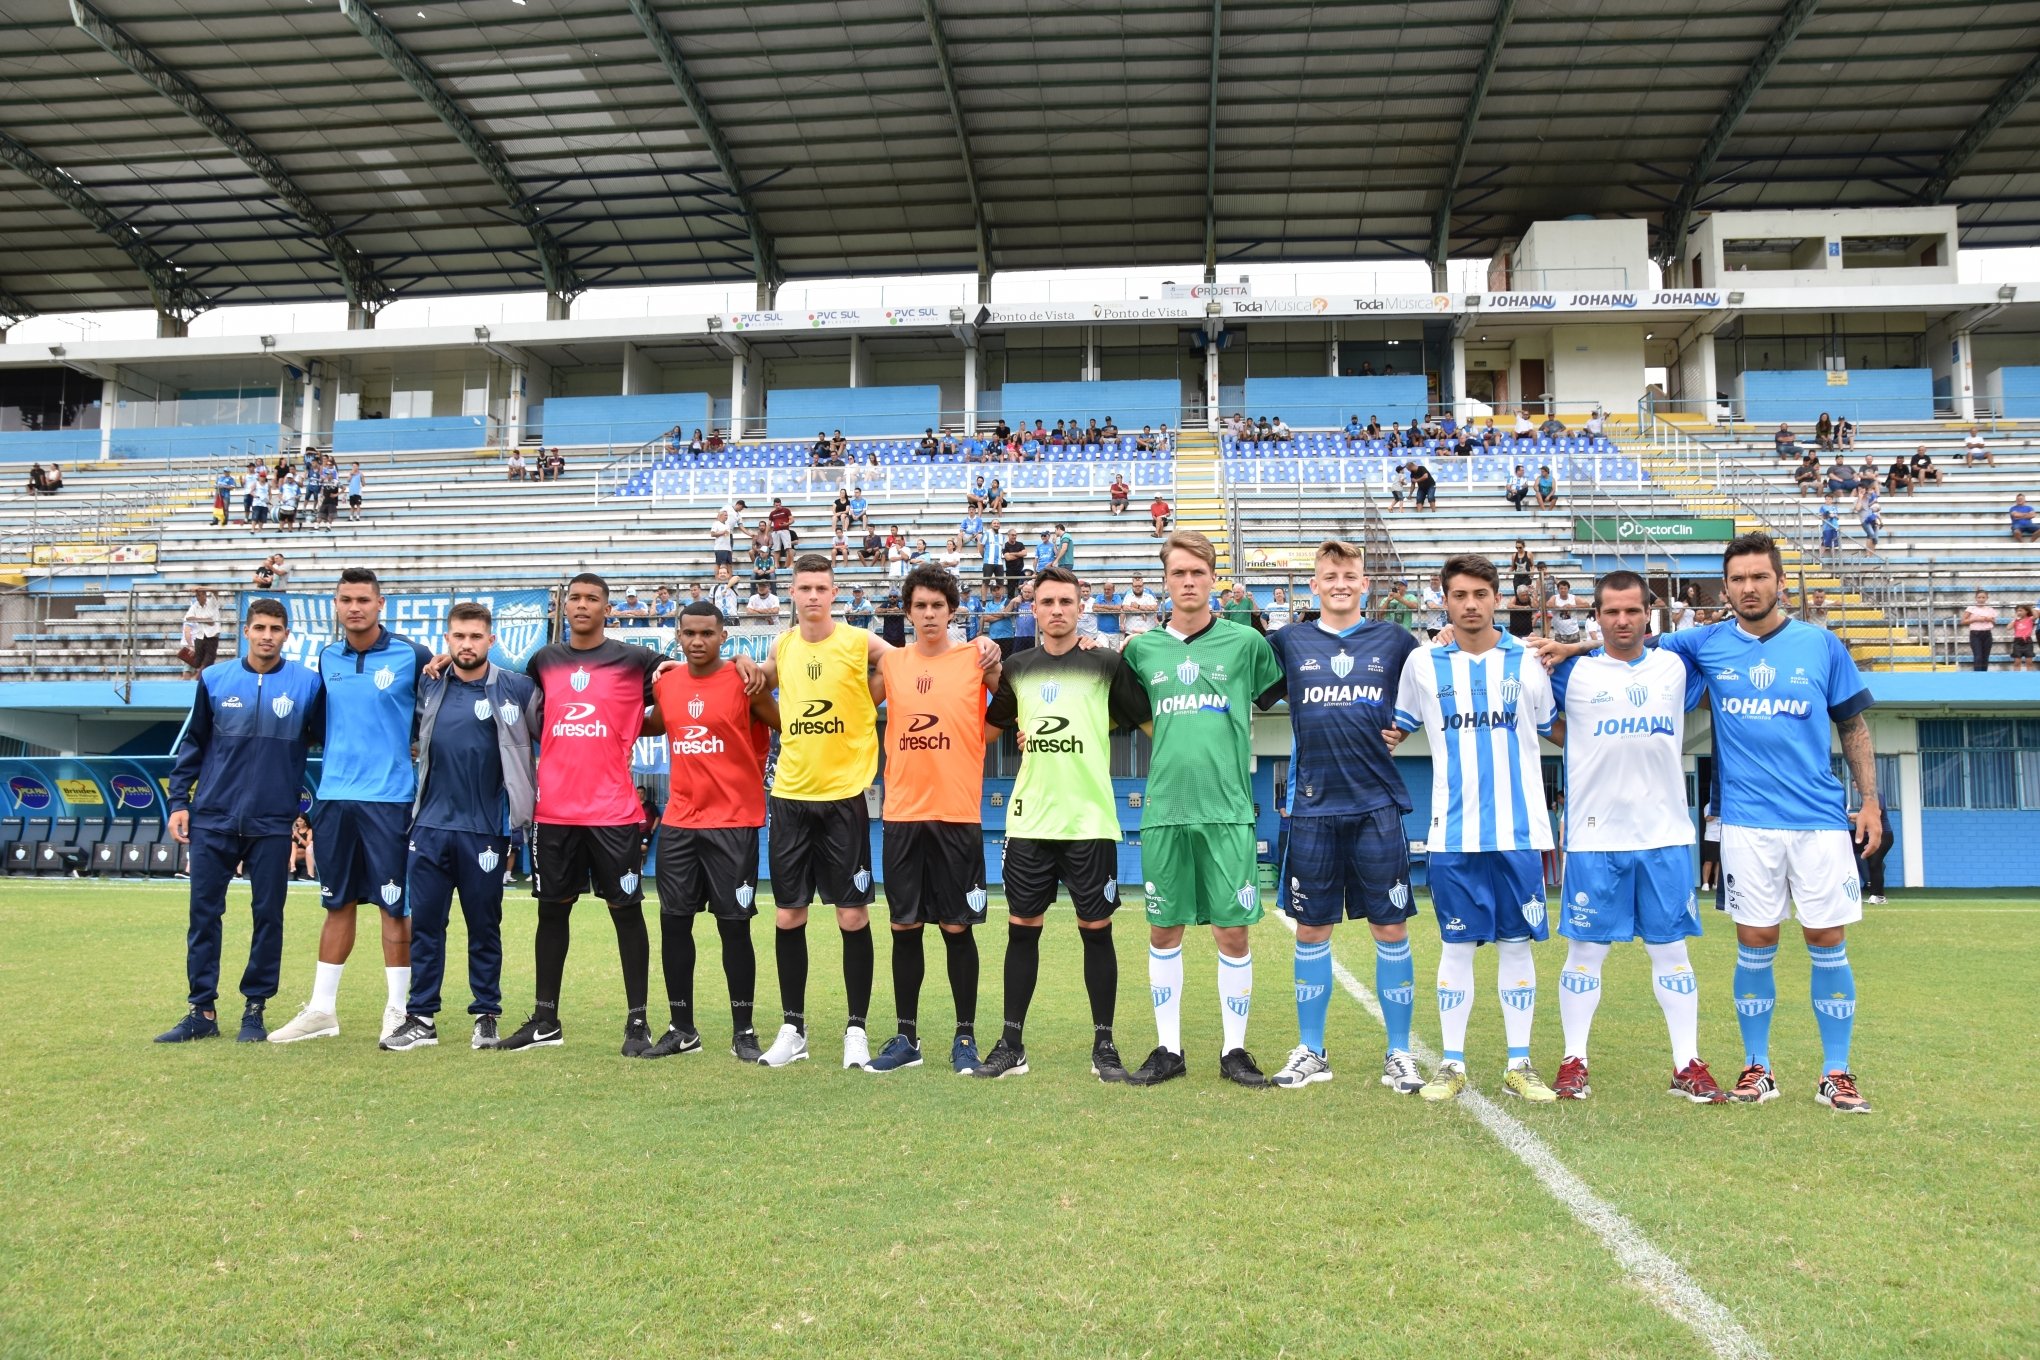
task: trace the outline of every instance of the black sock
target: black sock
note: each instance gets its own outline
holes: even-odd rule
[[[957,932],[943,932],[949,980],[955,1004],[957,1036],[974,1037],[974,1024],[978,1000],[980,969],[979,955],[973,931],[967,928]]]
[[[647,1005],[650,944],[642,910],[640,906],[611,906],[611,914],[617,937],[619,956],[628,1009],[641,1015]]]
[[[748,919],[717,918],[717,928],[721,939],[723,963],[731,1004],[734,1035],[754,1029],[753,1006],[756,987],[756,959]]]
[[[570,944],[569,920],[572,904],[540,901],[538,905],[535,944],[536,998],[535,1015],[557,1020],[564,967]]]
[[[694,914],[676,915],[662,912],[660,916],[661,930],[661,959],[664,982],[668,997],[671,1023],[674,1028],[687,1032],[694,1031],[693,998],[696,950],[692,933]]]
[[[923,928],[892,932],[891,966],[899,1033],[912,1041],[918,1041],[918,1002],[925,975],[925,945]]]
[[[871,928],[868,924],[855,930],[842,930],[843,944],[843,967],[849,1014],[848,1027],[865,1028],[870,1004],[875,968],[875,953]]]
[[[1041,927],[1009,924],[1009,941],[1004,962],[1004,1038],[1014,1048],[1024,1048],[1023,1035],[1024,1024],[1038,980]]]
[[[804,926],[777,928],[775,936],[775,952],[784,1022],[795,1026],[798,1031],[805,1035],[804,1010],[808,968],[807,943]]]
[[[1109,924],[1099,929],[1080,929],[1079,934],[1083,944],[1085,985],[1090,1001],[1095,1030],[1100,1037],[1109,1039],[1114,1021],[1118,980],[1118,963]]]

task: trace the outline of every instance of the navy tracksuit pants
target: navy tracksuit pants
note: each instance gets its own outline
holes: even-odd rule
[[[244,836],[231,831],[193,827],[190,833],[190,896],[187,961],[191,1005],[211,1010],[217,1001],[222,949],[222,926],[228,890],[237,867],[244,865],[252,894],[253,928],[248,963],[241,979],[240,994],[250,999],[268,999],[276,994],[279,982],[291,839],[288,833],[266,836]]]
[[[468,933],[469,983],[473,999],[468,1011],[472,1015],[501,1014],[501,917],[509,846],[504,836],[419,826],[412,828],[406,890],[412,922],[412,978],[408,1009],[411,1014],[431,1017],[440,1011],[448,928],[453,897],[457,890]]]

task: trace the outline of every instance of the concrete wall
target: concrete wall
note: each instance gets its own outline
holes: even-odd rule
[[[489,444],[488,419],[478,415],[372,420],[336,421],[331,449],[337,457],[409,450],[479,450]]]
[[[2040,859],[2022,850],[2032,844],[2039,818],[2033,810],[1927,809],[1921,811],[1925,884],[1928,888],[2001,887],[2040,887]]]
[[[1738,375],[1736,391],[1746,420],[1755,425],[1787,421],[1808,426],[1824,411],[1858,421],[1929,420],[1934,414],[1933,374],[1931,369],[1886,369],[1848,372],[1793,372],[1753,371]]]
[[[1426,381],[1421,375],[1356,377],[1307,377],[1249,378],[1245,384],[1246,409],[1253,417],[1280,415],[1289,425],[1299,428],[1343,428],[1355,414],[1364,422],[1375,415],[1385,424],[1405,424],[1424,413],[1427,402]]]
[[[1135,433],[1144,425],[1178,424],[1180,416],[1180,385],[1173,379],[1086,382],[1010,382],[998,391],[998,410],[1014,425],[1039,419],[1052,428],[1056,421],[1075,418],[1080,424],[1095,418],[1102,424],[1109,415],[1124,433]]]
[[[844,387],[769,389],[766,395],[765,417],[767,438],[787,440],[811,439],[818,429],[841,430],[848,436],[919,436],[924,429],[941,425],[941,391],[936,385],[852,388]]]
[[[2006,366],[1990,370],[1985,376],[1983,387],[1988,406],[2000,416],[2023,419],[2040,418],[2040,366]]]
[[[1516,247],[1510,273],[1510,289],[1520,291],[1642,290],[1656,287],[1658,272],[1650,257],[1647,222],[1639,218],[1548,221],[1533,224]]]
[[[614,396],[554,397],[545,403],[538,438],[547,445],[634,447],[656,437],[677,426],[689,433],[696,428],[706,429],[709,423],[710,398],[705,392],[675,392]]]
[[[1558,409],[1582,412],[1598,402],[1611,412],[1633,410],[1644,389],[1644,343],[1645,325],[1555,325],[1551,331],[1549,380]]]
[[[1895,208],[1716,213],[1706,218],[1689,235],[1684,258],[1666,286],[1720,288],[1745,286],[1770,288],[1809,285],[1863,287],[1957,283],[1957,215],[1955,207]],[[1922,259],[1921,243],[1932,243],[1936,264],[1878,268],[1847,268],[1844,238],[1915,237],[1910,258]],[[1788,268],[1729,271],[1734,255],[1723,253],[1724,240],[1791,240],[1803,243],[1792,252]],[[1703,276],[1697,283],[1690,277],[1690,261],[1699,256]]]

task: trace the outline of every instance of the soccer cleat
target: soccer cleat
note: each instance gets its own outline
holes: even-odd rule
[[[407,1012],[401,1006],[386,1006],[382,1019],[379,1040],[388,1040],[407,1020]]]
[[[1503,1094],[1517,1097],[1531,1103],[1552,1103],[1560,1098],[1528,1063],[1507,1068],[1504,1075]]]
[[[333,1013],[314,1010],[308,1005],[290,1022],[269,1034],[268,1043],[285,1044],[326,1037],[336,1037],[340,1032],[339,1022]]]
[[[1223,1053],[1220,1063],[1220,1072],[1223,1077],[1244,1087],[1255,1088],[1267,1087],[1270,1083],[1249,1052],[1243,1048],[1236,1048]]]
[[[1091,1063],[1091,1072],[1105,1084],[1123,1084],[1131,1082],[1131,1078],[1115,1045],[1110,1039],[1099,1039],[1094,1044]]]
[[[1871,1114],[1871,1106],[1860,1094],[1853,1074],[1844,1071],[1825,1073],[1817,1085],[1816,1101],[1839,1114]]]
[[[1423,1100],[1434,1102],[1453,1100],[1466,1088],[1468,1081],[1463,1063],[1454,1061],[1440,1061],[1430,1081],[1417,1092]]]
[[[885,1044],[878,1055],[861,1064],[851,1064],[846,1055],[845,1068],[860,1066],[865,1070],[880,1074],[921,1066],[923,1062],[923,1056],[918,1042],[909,1039],[904,1035],[895,1033]]]
[[[499,1045],[498,1017],[490,1014],[476,1016],[471,1037],[470,1045],[473,1050],[493,1049]]]
[[[845,1030],[842,1065],[845,1070],[852,1070],[868,1068],[872,1060],[867,1032],[862,1026],[851,1026]]]
[[[669,1025],[668,1029],[643,1056],[649,1059],[655,1059],[682,1054],[698,1052],[703,1048],[698,1032],[683,1030]]]
[[[983,1060],[976,1047],[974,1036],[959,1034],[953,1039],[951,1058],[953,1073],[961,1075],[971,1075]]]
[[[250,998],[245,1001],[244,1012],[235,1041],[242,1043],[264,1043],[268,1036],[264,1017],[266,1002],[263,998]]]
[[[1762,1064],[1750,1064],[1743,1069],[1735,1086],[1729,1093],[1731,1100],[1741,1103],[1761,1103],[1774,1099],[1780,1094],[1775,1080],[1768,1068]]]
[[[981,1078],[994,1079],[1026,1074],[1030,1071],[1024,1047],[1011,1046],[1003,1036],[995,1044],[992,1050],[977,1062],[971,1074]]]
[[[1729,1096],[1719,1085],[1703,1062],[1696,1058],[1674,1074],[1668,1090],[1669,1094],[1682,1097],[1694,1103],[1707,1104],[1727,1103]]]
[[[1333,1074],[1326,1057],[1316,1053],[1308,1047],[1300,1045],[1292,1051],[1284,1065],[1271,1079],[1275,1086],[1291,1089],[1299,1089],[1315,1082],[1331,1081]]]
[[[756,1031],[748,1028],[733,1035],[731,1053],[742,1063],[754,1065],[759,1063],[763,1055]]]
[[[795,1061],[806,1060],[809,1056],[807,1040],[805,1034],[793,1024],[783,1024],[772,1045],[762,1053],[758,1059],[759,1064],[772,1068],[782,1068]]]
[[[517,1030],[509,1036],[500,1040],[496,1046],[501,1051],[521,1051],[537,1048],[563,1046],[563,1028],[557,1020],[543,1020],[535,1014]]]
[[[1140,1086],[1154,1086],[1187,1075],[1187,1065],[1183,1056],[1159,1045],[1150,1054],[1140,1067],[1129,1074],[1127,1080],[1129,1084]]]
[[[629,1058],[642,1057],[649,1055],[653,1046],[647,1022],[641,1016],[627,1016],[625,1035],[620,1051],[622,1056]]]
[[[154,1043],[181,1043],[220,1037],[220,1032],[216,1018],[206,1016],[201,1007],[193,1006],[172,1028],[155,1037]]]
[[[1881,894],[1874,894],[1865,896],[1864,901],[1869,904],[1875,904],[1879,905],[1886,904],[1887,898]]]
[[[1384,1061],[1381,1084],[1399,1094],[1408,1095],[1418,1093],[1426,1083],[1414,1058],[1409,1052],[1399,1050],[1388,1053]]]
[[[1568,1055],[1563,1060],[1552,1089],[1560,1100],[1586,1100],[1591,1094],[1588,1067],[1584,1059]],[[1673,1089],[1678,1090],[1676,1076]]]
[[[379,1041],[379,1048],[385,1051],[401,1052],[424,1047],[437,1046],[438,1040],[435,1021],[430,1017],[407,1015],[404,1021],[393,1033]]]

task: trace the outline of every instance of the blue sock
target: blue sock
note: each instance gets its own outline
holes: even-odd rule
[[[1734,998],[1744,1044],[1747,1064],[1760,1064],[1769,1068],[1768,1046],[1776,992],[1775,976],[1773,967],[1778,946],[1757,947],[1741,945],[1738,951],[1738,960],[1734,973]]]
[[[1325,1048],[1324,1038],[1332,983],[1332,964],[1330,942],[1326,941],[1314,944],[1298,942],[1295,952],[1294,971],[1300,1042],[1314,1053],[1323,1055]]]
[[[1811,965],[1811,997],[1824,1052],[1824,1071],[1848,1071],[1857,991],[1852,969],[1848,962],[1845,943],[1829,947],[1809,946]]]
[[[1388,1052],[1409,1052],[1413,1012],[1414,982],[1413,962],[1410,943],[1406,940],[1395,942],[1376,941],[1375,989],[1383,1013],[1387,1035]]]

